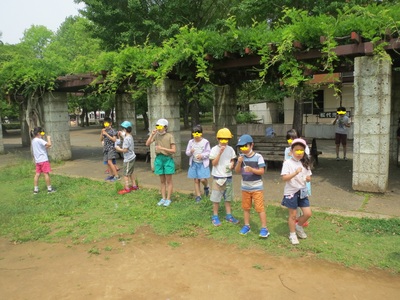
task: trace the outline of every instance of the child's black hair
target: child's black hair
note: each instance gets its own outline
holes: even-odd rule
[[[133,132],[132,131],[132,127],[130,126],[126,127],[125,126],[125,130],[129,133]]]
[[[31,136],[32,138],[36,137],[39,133],[44,131],[42,127],[36,127],[32,130],[34,131],[31,131]]]
[[[346,112],[346,108],[342,106],[341,106],[337,108],[337,111],[342,111]]]
[[[294,140],[294,139],[298,138],[298,134],[296,130],[295,129],[291,129],[289,130],[288,130],[286,135],[286,139],[290,139]]]
[[[199,133],[203,133],[203,131],[202,126],[198,124],[199,125],[195,125],[192,129],[192,133],[198,132]]]
[[[103,121],[103,123],[108,122],[108,123],[112,123],[112,121],[110,117],[105,117]]]
[[[308,170],[310,169],[312,165],[309,155],[307,155],[304,151],[304,155],[303,157],[300,161],[304,167]],[[292,149],[297,145],[301,145],[304,149],[305,151],[305,147],[303,143],[298,142],[291,145],[291,149]]]

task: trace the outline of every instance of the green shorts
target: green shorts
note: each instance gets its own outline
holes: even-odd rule
[[[175,164],[173,159],[171,156],[167,156],[162,154],[157,154],[157,155],[154,162],[154,173],[157,175],[167,175],[174,174],[175,172]]]

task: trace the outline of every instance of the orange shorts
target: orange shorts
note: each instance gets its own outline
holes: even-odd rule
[[[253,201],[254,203],[254,208],[258,213],[263,212],[265,211],[264,204],[264,199],[263,192],[262,190],[259,190],[255,191],[242,191],[242,208],[245,210],[250,210],[252,206]]]

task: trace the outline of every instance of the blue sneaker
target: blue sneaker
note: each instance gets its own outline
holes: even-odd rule
[[[170,200],[165,200],[164,204],[162,204],[166,207],[168,207],[170,205],[172,201]]]
[[[198,195],[195,199],[195,202],[198,203],[201,201],[201,197],[199,196]]]
[[[209,187],[204,187],[204,194],[207,198],[208,197],[210,192]]]
[[[240,231],[240,234],[243,235],[247,235],[247,232],[248,234],[251,230],[251,229],[249,225],[244,225]]]
[[[239,220],[238,220],[231,215],[227,215],[225,218],[226,221],[234,224],[238,224],[239,222]]]
[[[118,176],[112,176],[114,177],[107,181],[114,182],[120,180],[120,177]]]
[[[217,227],[218,226],[222,225],[221,224],[221,223],[218,216],[213,216],[212,219],[212,224]]]
[[[166,200],[165,199],[161,199],[157,204],[159,206],[164,205],[164,204]]]
[[[114,178],[114,176],[109,176],[105,178],[105,181],[108,181]]]
[[[267,238],[270,234],[267,228],[261,228],[260,232],[259,237],[263,238]]]

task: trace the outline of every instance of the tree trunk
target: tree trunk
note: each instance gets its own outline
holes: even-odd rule
[[[301,88],[297,88],[297,93],[294,94],[294,104],[293,123],[293,127],[297,132],[299,137],[302,136],[303,113],[303,101],[304,103],[303,94]]]
[[[193,99],[190,103],[191,121],[191,123],[192,127],[193,127],[198,124],[200,124],[199,106],[199,102],[197,98],[195,99]]]
[[[148,112],[146,112],[142,113],[142,114],[144,122],[144,130],[149,131],[149,119],[147,113]]]

